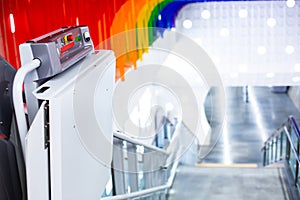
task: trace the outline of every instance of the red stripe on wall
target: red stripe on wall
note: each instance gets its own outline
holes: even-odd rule
[[[110,30],[115,14],[126,1],[127,0],[113,0],[115,1],[107,0],[42,0],[6,0],[4,1],[0,1],[0,55],[2,56],[16,68],[20,67],[18,46],[23,43],[29,40],[64,26],[71,26],[76,24],[76,18],[78,17],[80,25],[86,25],[89,27],[94,44],[96,46],[101,42],[99,38],[106,39],[110,37]],[[14,16],[16,33],[11,33],[10,27],[9,16],[11,12]],[[102,37],[99,37],[99,19],[101,22]]]

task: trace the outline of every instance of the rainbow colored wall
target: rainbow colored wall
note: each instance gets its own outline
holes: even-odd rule
[[[119,77],[123,75],[128,64],[136,66],[136,60],[142,58],[142,55],[159,35],[163,37],[163,31],[151,28],[147,31],[138,28],[156,27],[171,28],[175,26],[174,21],[178,12],[184,5],[196,1],[182,0],[42,0],[2,0],[0,3],[1,14],[0,35],[0,55],[7,59],[16,68],[20,67],[18,46],[26,41],[61,27],[79,24],[80,25],[88,25],[95,45],[102,43],[102,48],[108,49],[112,49],[116,52],[121,51],[131,46],[136,51],[131,51],[123,55],[118,56],[117,63],[117,69]],[[115,42],[110,41],[103,43],[112,36],[131,29],[136,29],[135,35],[123,40]]]

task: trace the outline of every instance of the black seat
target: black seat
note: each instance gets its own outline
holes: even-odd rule
[[[21,148],[19,148],[19,138],[15,127],[14,120],[14,115],[12,99],[12,87],[13,81],[16,71],[13,67],[0,56],[0,200],[22,200],[26,199],[25,170],[24,163],[22,155]]]
[[[17,164],[16,155],[15,149],[13,144],[9,140],[1,139],[0,140],[0,200],[21,200],[22,198],[22,192],[19,173]]]

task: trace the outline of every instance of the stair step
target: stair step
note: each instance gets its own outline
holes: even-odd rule
[[[272,164],[265,166],[265,168],[284,168],[284,163],[276,163]]]
[[[211,164],[210,168],[207,163],[200,163],[199,167],[183,166],[179,166],[173,186],[168,196],[168,200],[196,199],[199,200],[234,200],[232,199],[245,200],[249,199],[254,200],[270,199],[275,200],[287,200],[289,199],[283,179],[281,168],[273,168],[255,167],[255,164],[234,164],[229,167],[231,165],[218,164]]]
[[[196,166],[201,167],[221,167],[238,168],[258,168],[258,164],[254,163],[234,163],[230,164],[218,163],[200,163],[196,164]]]

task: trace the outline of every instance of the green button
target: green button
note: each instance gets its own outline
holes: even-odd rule
[[[81,36],[80,35],[75,38],[75,42],[81,41]]]

